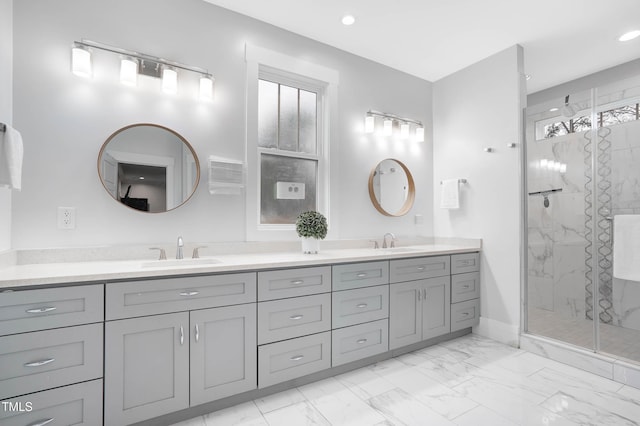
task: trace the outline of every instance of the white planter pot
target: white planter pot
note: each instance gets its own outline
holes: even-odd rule
[[[302,247],[302,252],[306,254],[317,254],[319,251],[319,241],[321,240],[311,237],[301,237]]]

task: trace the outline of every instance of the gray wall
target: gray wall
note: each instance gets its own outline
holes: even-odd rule
[[[337,185],[331,188],[332,227],[339,230],[332,238],[380,237],[386,230],[401,235],[432,235],[433,187],[432,177],[431,104],[431,83],[198,0],[117,0],[108,2],[93,0],[21,0],[14,3],[14,121],[25,139],[23,191],[14,195],[13,248],[168,242],[180,234],[188,241],[241,241],[245,239],[245,201],[243,196],[210,196],[207,189],[206,159],[210,154],[237,159],[245,158],[245,43],[253,44],[335,69],[340,73],[338,108],[333,118],[338,120],[338,138],[331,141],[332,162],[337,162]],[[102,188],[96,170],[96,157],[104,140],[116,129],[137,122],[152,122],[170,127],[190,141],[199,156],[203,170],[201,184],[188,204],[169,213],[148,215],[119,206]],[[133,89],[117,83],[117,60],[99,51],[94,56],[94,80],[84,80],[70,73],[70,49],[72,42],[83,38],[93,40],[209,69],[216,77],[216,101],[204,105],[181,93],[173,97],[162,94],[153,82]],[[403,218],[386,218],[375,211],[368,198],[367,183],[369,171],[378,161],[391,156],[404,162],[413,172],[417,188],[416,207]],[[378,145],[361,133],[364,114],[369,109],[382,110],[424,121],[427,141],[412,151],[401,144]],[[57,230],[56,223],[57,206],[77,207],[77,229]],[[424,225],[414,225],[414,214],[424,214]]]
[[[469,238],[483,238],[481,273],[481,320],[479,333],[507,343],[517,344],[520,321],[520,286],[521,180],[520,173],[521,125],[522,103],[525,99],[524,76],[522,70],[523,54],[521,46],[514,46],[436,82],[434,88],[434,182],[454,178],[465,178],[469,182],[461,186],[461,207],[456,210],[440,209],[440,191],[436,190],[434,196],[434,228],[438,236]],[[496,150],[492,153],[483,152],[488,146]],[[516,148],[507,148],[508,143],[516,143]]]
[[[0,122],[7,124],[12,124],[12,73],[13,55],[12,44],[13,36],[13,0],[0,0]],[[11,191],[5,188],[0,188],[0,251],[11,248],[11,218],[12,196]]]

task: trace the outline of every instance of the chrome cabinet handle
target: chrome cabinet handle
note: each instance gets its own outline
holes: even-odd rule
[[[197,291],[184,291],[178,294],[181,296],[185,296],[185,297],[198,295],[200,293]]]
[[[25,367],[37,367],[49,364],[55,361],[55,358],[51,358],[43,360],[24,364]]]
[[[44,313],[53,311],[57,309],[57,308],[53,306],[50,306],[46,307],[38,308],[26,310],[26,313],[36,314],[40,313]]]
[[[291,320],[299,320],[303,318],[303,315],[299,314],[291,316],[288,318]]]
[[[361,303],[355,306],[358,308],[365,308],[369,305],[366,303]]]
[[[367,342],[367,340],[368,339],[365,338],[357,340],[358,345],[359,344],[363,344]]]
[[[469,312],[463,312],[462,315],[467,316],[471,315],[470,314]]]
[[[425,267],[423,266],[419,266],[421,267],[417,267],[418,271],[424,271],[425,269]]]
[[[292,279],[291,284],[295,285],[299,285],[304,283],[304,280],[293,280]]]
[[[198,342],[199,342],[199,328],[198,324],[195,324],[195,341]]]
[[[184,343],[184,331],[183,326],[180,326],[180,344],[183,345]]]
[[[464,285],[463,288],[466,289],[470,288],[470,285]]]
[[[302,355],[296,355],[298,356],[291,357],[290,360],[293,361],[298,361],[303,359],[305,357]]]
[[[40,421],[35,422],[28,425],[26,426],[44,426],[54,421],[54,418],[48,418],[48,419]]]
[[[359,273],[356,276],[359,278],[367,277],[367,274],[365,273],[361,273],[363,272]]]

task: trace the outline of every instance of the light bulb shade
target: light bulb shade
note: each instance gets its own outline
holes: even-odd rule
[[[214,81],[213,77],[206,76],[202,76],[199,81],[199,98],[202,100],[213,100],[213,89]]]
[[[374,132],[375,124],[375,117],[371,115],[369,115],[365,117],[365,133],[372,133]]]
[[[417,143],[418,142],[424,142],[424,128],[422,127],[417,127],[415,133]]]
[[[394,122],[390,119],[385,119],[383,122],[383,134],[384,136],[388,136],[392,135],[393,123]]]
[[[80,46],[74,46],[72,49],[72,72],[76,75],[87,78],[91,77],[92,75],[91,53],[86,49]]]
[[[137,86],[138,64],[136,60],[131,58],[125,58],[121,60],[120,77],[120,83],[131,86]]]
[[[166,93],[174,94],[177,93],[177,73],[173,68],[164,67],[162,74],[162,90]]]
[[[406,139],[409,137],[410,127],[408,123],[402,123],[400,127],[400,135],[402,139]]]

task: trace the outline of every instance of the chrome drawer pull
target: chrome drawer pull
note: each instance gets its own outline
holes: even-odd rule
[[[34,314],[50,312],[55,310],[58,308],[51,306],[47,307],[45,307],[33,309],[26,310],[26,313],[30,313]]]
[[[462,315],[467,316],[471,315],[470,314],[469,312],[462,312]]]
[[[180,326],[180,344],[183,345],[184,343],[184,331],[183,326]]]
[[[363,344],[367,342],[367,340],[368,339],[365,338],[357,340],[358,345],[359,344]]]
[[[195,324],[195,341],[198,342],[199,340],[199,328],[198,324]]]
[[[25,367],[37,367],[49,364],[55,361],[55,358],[49,358],[51,359],[47,359],[24,364]]]
[[[185,297],[198,295],[200,293],[197,291],[184,291],[178,294],[181,296],[185,296]]]
[[[365,273],[359,273],[356,275],[358,278],[362,278],[367,277],[367,274]]]
[[[303,315],[299,314],[298,315],[290,316],[289,319],[292,320],[299,320],[303,318]]]
[[[358,308],[365,308],[369,305],[366,303],[361,303],[356,306]]]
[[[54,418],[50,418],[45,420],[32,423],[26,426],[44,426],[54,421]]]
[[[296,355],[298,356],[291,357],[290,360],[293,361],[298,361],[303,359],[305,357],[302,355]]]
[[[295,285],[299,285],[304,283],[304,280],[294,280],[290,282],[292,283],[291,284]]]
[[[466,289],[470,288],[470,285],[464,285],[463,288]]]
[[[417,268],[419,272],[420,271],[424,271],[425,269],[425,267],[423,266],[421,266]]]

